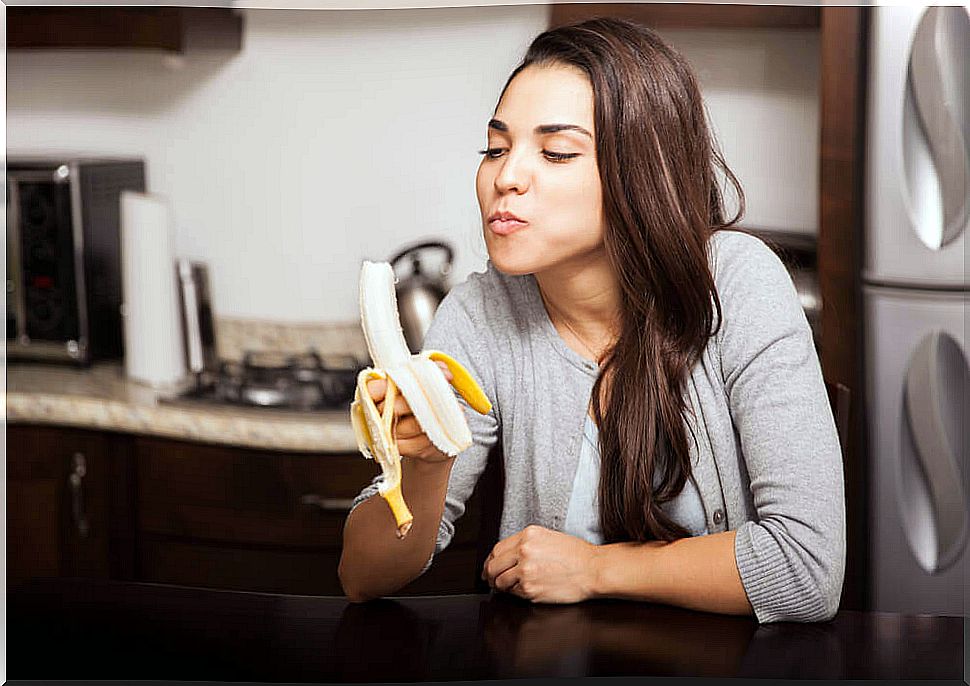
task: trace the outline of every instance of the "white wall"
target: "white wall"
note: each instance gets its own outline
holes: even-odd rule
[[[699,79],[714,130],[729,165],[742,184],[746,197],[746,210],[743,223],[756,228],[775,229],[816,235],[818,226],[819,84],[818,32],[809,30],[738,29],[732,30],[667,30],[659,32],[687,58]]]
[[[487,122],[500,88],[534,36],[547,25],[548,8],[538,6],[352,11],[308,10],[244,10],[244,49],[235,55],[190,53],[180,66],[167,57],[126,52],[11,52],[7,58],[7,155],[23,152],[74,152],[142,155],[147,161],[149,190],[172,199],[179,254],[208,261],[217,315],[295,322],[351,321],[357,318],[357,269],[361,259],[387,259],[399,246],[425,237],[449,240],[456,248],[455,282],[485,263],[473,181]],[[665,31],[665,35],[695,64],[727,159],[746,186],[749,224],[812,232],[817,224],[817,39],[812,32],[761,31]]]

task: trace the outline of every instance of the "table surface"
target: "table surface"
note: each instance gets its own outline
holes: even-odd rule
[[[911,616],[842,610],[831,622],[811,624],[781,623],[759,625],[752,619],[711,614],[630,601],[600,600],[571,605],[536,605],[507,594],[401,597],[354,604],[341,597],[278,595],[123,582],[66,579],[36,581],[7,593],[8,679],[147,679],[300,682],[391,682],[597,676],[660,676],[853,679],[962,679],[964,651],[964,617]]]

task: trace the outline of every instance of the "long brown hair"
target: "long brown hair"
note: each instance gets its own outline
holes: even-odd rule
[[[598,18],[546,31],[535,38],[521,64],[511,74],[502,93],[520,71],[531,65],[571,65],[584,71],[593,86],[597,156],[606,222],[604,245],[620,286],[621,318],[617,340],[600,361],[601,371],[592,390],[592,408],[600,433],[601,464],[599,490],[600,523],[604,541],[672,540],[690,535],[660,508],[682,491],[691,473],[684,392],[691,369],[720,325],[721,309],[707,255],[707,243],[713,232],[735,225],[745,211],[742,187],[725,162],[708,127],[698,84],[687,62],[654,32],[633,22],[611,18]],[[740,209],[730,221],[725,221],[722,195],[715,175],[719,167],[736,191]],[[654,470],[659,470],[660,481],[654,489]]]

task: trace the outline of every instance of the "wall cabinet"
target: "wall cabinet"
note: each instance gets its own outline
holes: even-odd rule
[[[18,6],[7,8],[7,49],[121,49],[158,50],[179,53],[198,48],[239,51],[242,43],[242,15],[228,8],[187,7],[75,7],[53,6],[37,7]]]
[[[96,577],[253,591],[325,595],[343,595],[337,574],[344,522],[352,499],[377,472],[378,466],[356,454],[289,454],[94,431],[19,425],[8,427],[8,582],[11,587],[33,577],[70,576]],[[436,558],[432,568],[399,593],[403,595],[481,591],[477,575],[489,547],[480,545],[483,533],[483,500],[490,481],[485,478],[470,500],[449,548]]]

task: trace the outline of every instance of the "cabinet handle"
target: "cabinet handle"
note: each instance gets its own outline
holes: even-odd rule
[[[86,460],[84,454],[80,452],[75,452],[71,460],[71,472],[68,479],[72,498],[72,515],[79,537],[86,538],[89,532],[89,525],[84,506],[83,489],[83,480],[86,474]]]
[[[332,512],[349,512],[353,503],[354,498],[329,498],[320,496],[316,494],[303,494],[300,499],[301,505],[314,506],[325,511]]]

